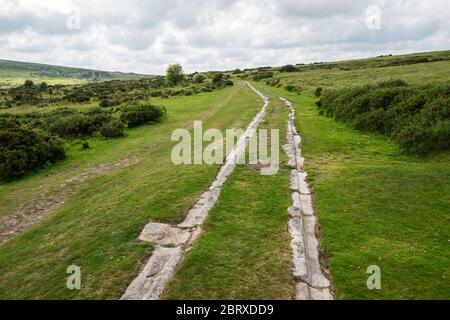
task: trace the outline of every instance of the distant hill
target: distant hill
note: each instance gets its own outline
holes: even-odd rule
[[[33,63],[4,60],[0,59],[0,87],[3,86],[14,85],[22,83],[26,79],[46,81],[50,83],[61,83],[66,84],[101,81],[119,79],[136,79],[144,77],[152,77],[149,75],[145,75],[133,73],[114,72],[59,66],[44,64]]]

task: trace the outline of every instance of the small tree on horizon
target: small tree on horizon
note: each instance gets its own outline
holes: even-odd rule
[[[166,74],[167,78],[167,80],[171,85],[175,85],[184,80],[186,78],[185,77],[182,66],[179,64],[172,64],[168,66]]]

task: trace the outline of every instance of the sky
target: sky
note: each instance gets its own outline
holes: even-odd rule
[[[450,0],[228,0],[36,0],[0,0],[0,59],[14,60],[107,70],[153,74],[164,74],[168,64],[180,62],[186,72],[217,70],[341,60],[374,56],[384,54],[396,54],[450,49]]]

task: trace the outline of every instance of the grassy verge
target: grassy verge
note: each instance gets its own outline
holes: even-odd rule
[[[195,199],[212,181],[217,171],[217,166],[175,166],[170,159],[171,150],[175,144],[170,141],[172,130],[179,128],[191,129],[193,120],[204,120],[204,128],[220,128],[245,127],[261,107],[261,103],[249,88],[238,85],[217,92],[160,101],[153,99],[154,104],[164,102],[168,110],[168,119],[160,124],[129,130],[127,138],[115,140],[90,139],[91,149],[82,150],[80,145],[74,144],[70,149],[68,159],[58,164],[39,171],[19,181],[0,184],[0,216],[6,216],[27,202],[54,195],[61,191],[66,181],[85,173],[92,173],[88,180],[81,182],[72,195],[62,202],[57,210],[26,231],[0,246],[0,299],[118,299],[139,269],[139,265],[152,251],[151,245],[137,242],[138,234],[149,220],[172,222],[181,221]],[[82,275],[82,290],[70,292],[66,287],[66,268],[72,264],[80,266]],[[102,174],[96,174],[96,170],[103,165],[113,164],[125,158],[134,159],[129,166],[120,167]]]
[[[358,132],[332,120],[318,115],[312,96],[291,94],[279,89],[279,93],[292,101],[298,110],[297,125],[303,136],[303,152],[306,159],[306,167],[315,190],[316,203],[323,239],[322,243],[328,255],[338,299],[450,299],[448,266],[450,262],[448,247],[448,233],[450,202],[447,196],[450,192],[450,154],[443,153],[424,158],[414,158],[401,155],[396,144],[376,135]],[[383,289],[371,291],[367,289],[367,267],[377,264],[381,269]]]
[[[178,270],[165,295],[166,299],[292,299],[294,287],[291,268],[290,236],[287,230],[287,209],[289,205],[289,171],[285,165],[285,154],[281,151],[283,163],[278,174],[271,176],[261,176],[259,170],[251,166],[238,166],[227,182],[216,205],[211,211],[204,226],[204,235],[194,246]],[[280,128],[280,139],[284,142],[287,113],[287,108],[276,99],[272,99],[265,122],[260,128]]]

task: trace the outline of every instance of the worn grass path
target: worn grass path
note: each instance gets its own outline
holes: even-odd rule
[[[23,203],[42,196],[42,189],[51,194],[59,191],[62,182],[83,172],[93,170],[99,165],[115,163],[124,158],[136,158],[136,163],[101,176],[94,176],[83,182],[79,189],[57,209],[33,227],[0,246],[0,299],[118,299],[139,270],[140,263],[144,261],[152,251],[151,245],[137,241],[138,235],[149,220],[177,223],[181,221],[197,196],[211,183],[217,171],[217,166],[174,166],[170,158],[171,150],[175,143],[170,142],[170,135],[175,128],[192,128],[193,120],[204,120],[205,128],[220,128],[244,127],[261,108],[259,98],[248,88],[238,84],[234,87],[207,94],[163,100],[150,100],[168,107],[168,119],[161,124],[129,130],[127,138],[114,140],[90,139],[91,149],[83,151],[80,145],[74,144],[69,150],[69,159],[15,182],[0,184],[0,215],[6,215]],[[66,288],[66,268],[72,264],[80,266],[82,274],[82,290],[72,292]]]

